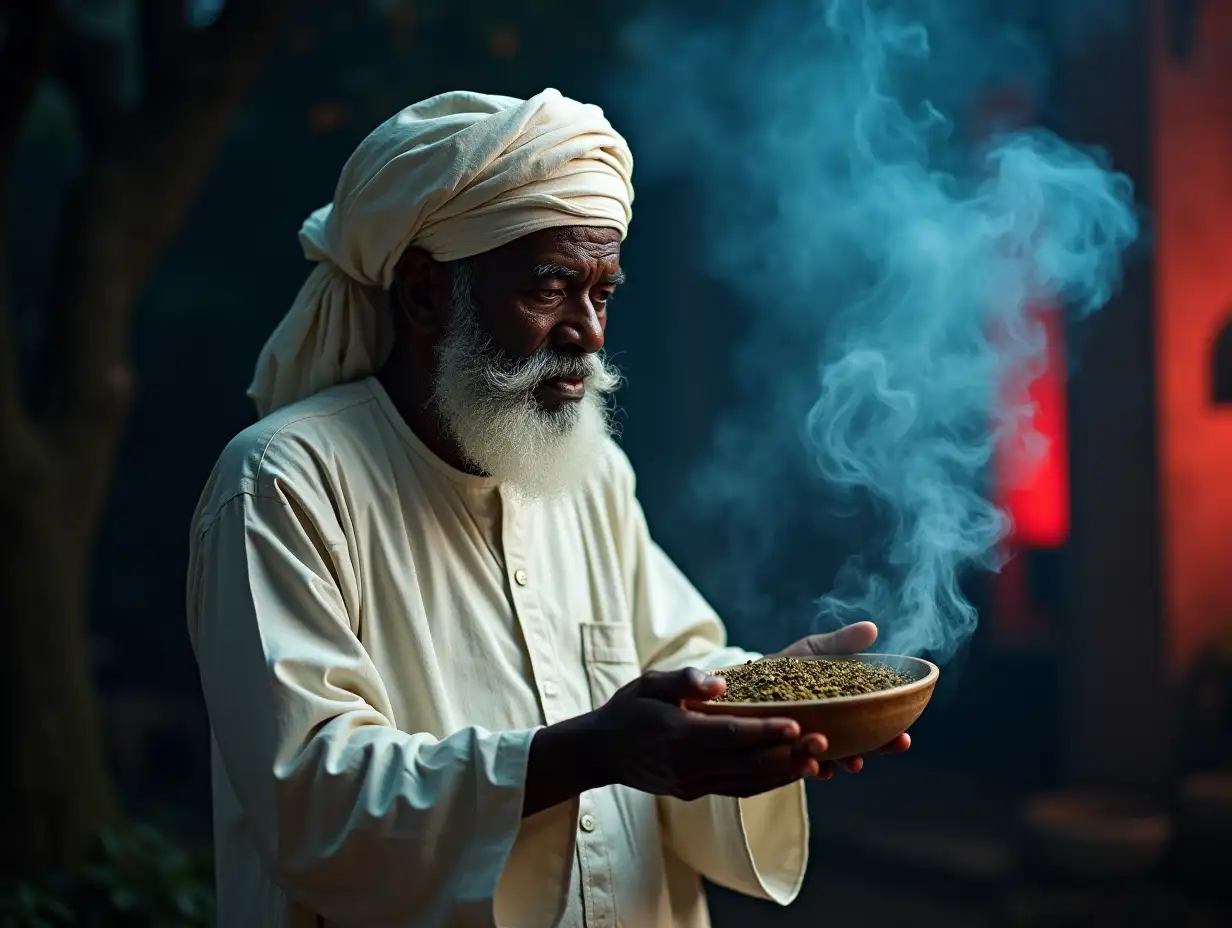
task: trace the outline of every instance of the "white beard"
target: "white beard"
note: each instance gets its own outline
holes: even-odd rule
[[[448,328],[437,350],[438,372],[434,401],[436,412],[472,467],[511,486],[525,497],[544,498],[562,495],[591,477],[610,433],[610,396],[620,384],[620,375],[597,354],[574,354],[547,347],[524,359],[511,359],[498,349],[481,327],[472,298],[473,276],[468,262],[453,265],[453,307]],[[558,378],[583,378],[586,386],[584,399],[547,411],[534,397],[543,382]]]

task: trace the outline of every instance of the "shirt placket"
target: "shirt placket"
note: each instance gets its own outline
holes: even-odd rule
[[[577,853],[581,874],[584,916],[587,928],[614,928],[617,924],[614,881],[609,845],[604,839],[600,797],[600,793],[582,793],[578,806],[577,835]]]
[[[552,630],[548,627],[536,587],[535,565],[529,555],[532,546],[527,537],[527,516],[518,498],[502,487],[502,536],[508,585],[513,609],[527,647],[532,673],[546,724],[552,725],[574,715],[565,703],[564,687],[560,678],[562,657],[556,656]],[[576,841],[585,923],[590,928],[613,928],[617,925],[612,871],[598,804],[592,796],[583,793],[577,805]]]
[[[518,499],[502,487],[502,542],[505,554],[505,568],[512,606],[527,648],[533,677],[546,725],[552,725],[569,717],[563,698],[563,688],[554,654],[553,634],[547,626],[535,584],[541,579],[534,575],[526,541],[526,516]]]

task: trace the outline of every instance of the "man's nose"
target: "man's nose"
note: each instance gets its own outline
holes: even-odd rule
[[[574,302],[568,313],[557,328],[557,346],[574,346],[588,353],[600,352],[604,344],[604,323],[588,296]]]

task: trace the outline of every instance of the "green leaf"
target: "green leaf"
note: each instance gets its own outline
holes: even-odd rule
[[[99,841],[104,857],[110,860],[114,860],[122,855],[125,847],[124,837],[119,833],[111,829],[105,829],[99,833]]]
[[[115,908],[123,912],[131,911],[140,907],[141,900],[137,894],[127,887],[115,887],[111,892],[110,897],[111,901]]]
[[[68,96],[57,83],[44,83],[32,102],[27,118],[26,127],[27,137],[32,141],[59,146],[73,146],[79,139],[79,125],[76,112]]]

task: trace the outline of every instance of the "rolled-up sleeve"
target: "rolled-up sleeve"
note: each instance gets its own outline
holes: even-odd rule
[[[208,712],[226,776],[271,873],[287,895],[326,918],[344,924],[437,924],[446,915],[491,913],[496,885],[520,827],[527,761],[534,729],[494,733],[471,726],[443,738],[397,730],[383,681],[354,631],[347,601],[354,588],[347,556],[292,499],[242,494],[230,499],[199,527],[192,541],[189,582],[190,630]]]
[[[797,898],[808,863],[809,825],[803,781],[748,799],[711,796],[689,802],[663,797],[658,800],[666,842],[683,862],[712,882],[741,893],[785,905]],[[710,671],[759,659],[762,655],[727,645],[725,627],[703,597],[650,536],[644,514],[636,498],[632,470],[622,455],[617,462],[618,509],[622,551],[633,608],[633,624],[639,652],[645,670],[675,670],[690,666]]]

